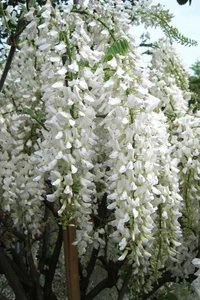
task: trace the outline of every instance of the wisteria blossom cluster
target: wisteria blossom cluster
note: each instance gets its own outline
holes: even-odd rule
[[[187,276],[195,271],[190,261],[195,257],[199,233],[199,181],[200,167],[199,160],[200,116],[198,112],[194,115],[188,108],[189,97],[187,75],[170,42],[166,40],[159,40],[152,52],[152,59],[148,66],[144,63],[134,36],[129,31],[134,21],[136,25],[142,22],[148,27],[148,19],[143,16],[150,4],[138,1],[134,7],[127,1],[99,1],[93,0],[78,6],[66,5],[54,8],[49,2],[39,10],[33,7],[24,15],[28,23],[20,36],[19,46],[0,98],[0,187],[1,197],[0,208],[12,218],[14,227],[17,223],[27,235],[36,236],[41,230],[43,200],[54,203],[63,226],[69,225],[71,221],[75,220],[79,253],[82,258],[92,247],[101,249],[100,253],[107,249],[110,257],[116,260],[125,260],[133,266],[134,273],[139,275],[134,281],[134,287],[139,290],[141,282],[148,289],[152,281],[160,276],[159,270],[167,266],[177,276]],[[106,210],[106,218],[96,226],[94,220],[99,213],[103,204]],[[126,52],[121,51],[120,46],[125,42],[129,45]],[[148,282],[145,275],[151,275]],[[115,52],[111,52],[115,44]]]

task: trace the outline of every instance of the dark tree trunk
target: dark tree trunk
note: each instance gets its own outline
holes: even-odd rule
[[[14,292],[16,297],[16,300],[27,300],[27,298],[25,292],[21,283],[18,277],[14,271],[5,253],[4,254],[4,250],[0,245],[0,258],[1,270],[7,279],[10,285]]]

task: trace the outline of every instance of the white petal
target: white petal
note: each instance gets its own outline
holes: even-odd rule
[[[66,148],[68,149],[72,148],[72,144],[69,142],[66,143]]]
[[[122,250],[126,247],[127,243],[127,242],[126,238],[123,238],[119,244],[120,250]]]
[[[162,193],[154,186],[152,186],[152,192],[157,195],[160,195]]]
[[[112,203],[107,206],[107,209],[113,210],[112,209],[116,208],[117,203],[115,202]]]
[[[63,133],[61,131],[59,132],[58,133],[55,137],[55,139],[59,139],[63,137]]]
[[[87,94],[84,95],[84,100],[88,101],[89,102],[93,102],[96,100],[94,99],[89,95]]]
[[[59,81],[55,83],[51,86],[54,88],[60,88],[64,86],[64,83],[61,81]]]
[[[86,82],[84,78],[81,78],[79,82],[80,87],[84,90],[88,89],[87,83]]]
[[[67,69],[64,67],[60,69],[56,72],[58,73],[56,74],[63,75],[67,72]]]
[[[125,259],[128,253],[128,250],[125,250],[123,254],[117,259],[120,261],[121,261]]]
[[[59,50],[64,50],[66,48],[66,44],[65,46],[64,42],[62,42],[54,47],[56,48],[54,49]]]
[[[43,18],[47,18],[47,20],[50,16],[51,12],[50,10],[46,10],[41,14]]]
[[[41,51],[45,50],[51,47],[51,44],[45,43],[47,44],[40,45],[39,48]]]
[[[115,98],[109,97],[109,99],[108,103],[111,105],[116,105],[121,103],[121,99],[119,98]]]
[[[117,197],[117,193],[113,193],[107,196],[107,198],[111,200],[115,200]],[[110,205],[112,205],[111,203]],[[115,205],[116,207],[116,204]]]
[[[48,201],[50,202],[54,202],[57,198],[58,196],[55,192],[54,194],[50,194],[46,196]]]
[[[121,196],[120,199],[121,200],[126,200],[128,197],[128,195],[126,191],[124,191]]]
[[[38,181],[42,178],[41,177],[40,175],[38,176],[34,178],[33,177],[33,181],[37,182]]]
[[[165,210],[162,214],[162,216],[164,219],[168,219],[168,215],[166,211]]]
[[[58,160],[62,158],[63,156],[63,155],[62,151],[59,151],[56,156],[57,161]]]
[[[62,180],[63,179],[59,178],[51,184],[54,186],[60,186],[60,184]]]
[[[137,218],[139,214],[137,210],[133,208],[133,210],[132,210],[134,218]]]
[[[69,70],[71,71],[78,72],[79,70],[79,69],[78,65],[76,61],[75,60],[72,64],[68,65]]]
[[[95,166],[93,164],[88,161],[84,160],[82,160],[83,165],[89,169],[91,169]]]
[[[73,127],[75,124],[76,123],[75,120],[71,119],[69,120],[69,124]]]
[[[71,194],[71,188],[68,186],[66,186],[64,190],[64,193],[67,194]]]
[[[118,151],[113,151],[109,156],[110,158],[114,158],[118,157]]]
[[[111,79],[107,81],[104,85],[105,89],[107,87],[109,87],[115,84],[115,80],[113,79]]]
[[[79,170],[73,165],[71,165],[71,170],[72,174],[74,174]]]
[[[124,165],[120,167],[119,171],[120,173],[124,173],[126,171],[126,167]]]
[[[146,106],[146,111],[149,112],[153,111],[158,105],[160,103],[160,99],[157,98],[151,95],[148,95],[147,104],[148,102],[147,108]]]
[[[193,265],[197,268],[200,268],[200,259],[198,258],[196,258],[191,261]]]

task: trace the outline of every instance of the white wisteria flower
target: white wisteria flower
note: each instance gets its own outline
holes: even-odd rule
[[[194,271],[191,261],[197,251],[200,229],[199,188],[200,168],[199,158],[200,148],[200,113],[188,112],[188,102],[190,95],[188,88],[187,75],[170,42],[166,40],[160,39],[152,51],[152,58],[148,65],[144,63],[135,38],[130,32],[131,24],[138,25],[141,21],[146,26],[153,25],[148,13],[149,9],[156,10],[157,5],[151,8],[150,1],[136,1],[135,5],[120,0],[104,2],[93,0],[76,7],[62,4],[54,9],[48,0],[40,12],[32,7],[24,16],[29,21],[19,38],[19,47],[0,96],[0,192],[1,200],[0,209],[9,214],[15,227],[18,223],[25,233],[34,237],[40,234],[44,208],[43,201],[55,208],[59,225],[65,226],[75,222],[77,236],[74,244],[78,245],[79,253],[82,260],[94,249],[98,251],[98,255],[106,254],[106,259],[119,263],[123,261],[132,266],[136,279],[132,285],[134,290],[151,289],[151,284],[162,275],[160,269],[172,270],[174,276],[186,278]],[[8,11],[10,18],[16,19],[12,11]],[[199,265],[197,258],[193,263]]]

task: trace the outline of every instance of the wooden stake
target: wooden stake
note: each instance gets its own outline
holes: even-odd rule
[[[78,258],[78,253],[77,246],[72,245],[76,238],[76,227],[74,226],[68,226],[67,228],[63,230],[64,251],[65,261],[66,278],[67,282],[67,288],[68,300],[80,300],[80,292],[79,279]],[[71,222],[71,224],[75,224],[75,222]]]

